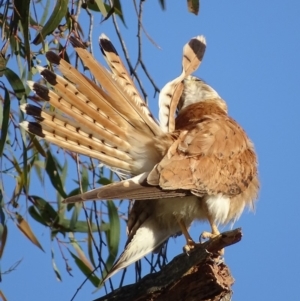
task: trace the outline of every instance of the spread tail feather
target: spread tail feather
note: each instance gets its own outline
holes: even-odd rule
[[[86,49],[81,48],[80,42],[72,37],[71,41],[83,62],[90,70],[101,85],[100,87],[78,71],[68,63],[53,52],[47,52],[46,56],[51,63],[56,64],[63,76],[59,76],[46,68],[36,67],[40,73],[51,86],[51,88],[29,81],[28,85],[40,98],[46,101],[51,105],[51,109],[46,105],[44,109],[29,104],[22,106],[21,110],[35,118],[35,122],[22,122],[22,128],[70,151],[74,151],[98,159],[104,164],[128,174],[135,175],[151,169],[161,158],[161,150],[157,145],[156,137],[162,133],[158,125],[154,119],[145,103],[136,94],[127,92],[124,86],[120,83],[120,78],[116,78],[107,70],[97,62]]]

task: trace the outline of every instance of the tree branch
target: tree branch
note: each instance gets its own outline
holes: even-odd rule
[[[176,257],[159,272],[147,275],[140,281],[134,284],[125,286],[103,297],[99,298],[93,301],[131,301],[154,300],[152,301],[174,300],[222,301],[230,300],[232,293],[231,287],[235,281],[230,273],[229,268],[219,259],[218,252],[224,248],[240,241],[242,237],[242,233],[240,228],[231,231],[225,232],[214,238],[202,244],[198,244],[190,253],[188,257],[186,254],[181,254]]]

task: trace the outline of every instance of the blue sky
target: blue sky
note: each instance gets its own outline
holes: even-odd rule
[[[283,2],[278,0],[255,1],[202,1],[200,15],[195,16],[187,12],[185,0],[173,1],[168,0],[166,11],[161,11],[157,1],[146,1],[144,7],[143,24],[148,33],[162,49],[158,50],[144,36],[143,57],[150,73],[160,89],[167,82],[180,74],[182,47],[192,37],[202,34],[207,38],[207,48],[203,63],[195,74],[209,83],[227,102],[230,115],[242,125],[254,143],[258,154],[261,189],[255,214],[246,211],[234,226],[243,228],[243,238],[241,242],[226,249],[225,259],[235,279],[233,300],[251,301],[256,300],[296,300],[298,296],[298,289],[300,277],[300,264],[298,258],[300,251],[299,219],[300,207],[298,187],[299,187],[300,111],[300,61],[299,57],[300,43],[300,2],[295,0]],[[75,292],[84,279],[70,259],[74,277],[69,277],[64,270],[64,263],[58,259],[58,265],[63,277],[63,282],[57,283],[51,265],[49,229],[42,228],[31,220],[31,225],[46,251],[44,254],[28,242],[26,238],[10,223],[8,241],[1,265],[2,272],[8,269],[13,263],[22,258],[22,262],[15,271],[3,277],[3,281],[0,286],[9,300],[69,300]],[[136,33],[137,27],[131,0],[124,7],[127,29],[119,24],[133,62],[136,57]],[[120,47],[110,21],[100,24],[96,19],[93,39],[95,56],[103,61],[97,45],[99,35],[103,32],[110,37],[121,54]],[[105,293],[102,290],[92,295],[93,288],[88,282],[80,291],[76,300],[92,300]],[[150,84],[142,77],[149,96],[150,107],[157,117],[157,98],[151,99],[154,91]],[[182,238],[177,238],[170,249],[169,259],[180,253],[184,242]],[[208,224],[195,223],[190,231],[196,240],[203,230],[208,229]],[[127,277],[127,283],[131,283],[134,277],[131,269]],[[37,188],[32,185],[30,193],[35,194]],[[50,190],[45,194],[54,195]],[[125,228],[121,230],[125,237]],[[125,244],[123,239],[120,248]],[[13,187],[7,186],[7,191]]]

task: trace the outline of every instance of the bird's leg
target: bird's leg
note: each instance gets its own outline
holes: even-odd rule
[[[178,222],[181,229],[182,233],[185,237],[187,244],[183,247],[183,251],[188,254],[191,250],[195,247],[196,243],[189,234],[189,233],[183,220],[181,219],[179,219]]]
[[[211,232],[207,232],[207,231],[202,232],[201,237],[201,239],[206,239],[213,238],[219,235],[220,233],[215,223],[210,219],[209,218],[209,222],[212,230]]]
[[[208,239],[213,238],[219,235],[220,233],[220,231],[218,229],[217,225],[216,225],[211,217],[209,217],[208,220],[210,224],[211,228],[211,232],[207,232],[207,231],[202,232],[201,237],[200,235],[200,240],[204,239]],[[224,249],[222,249],[218,252],[220,256],[223,256],[224,254]]]

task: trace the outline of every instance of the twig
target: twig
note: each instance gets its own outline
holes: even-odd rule
[[[127,49],[125,44],[122,38],[119,27],[118,26],[115,15],[113,13],[112,18],[113,22],[118,38],[120,43],[128,66],[130,71],[131,75],[133,75],[136,80],[137,81],[142,93],[145,100],[147,103],[147,94],[145,90],[139,77],[133,67],[131,63]]]
[[[73,277],[72,273],[71,272],[71,268],[68,263],[68,259],[65,256],[60,244],[60,242],[56,236],[56,240],[60,251],[62,257],[65,262],[66,268],[68,274]]]
[[[87,281],[88,281],[89,277],[93,275],[98,268],[97,266],[93,271],[91,271],[84,281],[81,284],[76,290],[76,291],[70,300],[71,301],[73,301],[74,300],[76,296]]]
[[[146,31],[142,23],[140,25],[143,31],[150,42],[156,47],[161,50],[161,48],[150,36]],[[134,5],[135,10],[138,18],[139,14],[137,7],[136,0],[133,0],[134,4]],[[141,4],[141,2],[144,2],[145,0],[143,1],[143,0],[139,3]]]
[[[93,16],[89,10],[87,6],[86,9],[86,11],[90,19],[89,25],[88,38],[90,49],[91,54],[93,55],[92,36],[93,27],[93,23],[94,19]]]
[[[141,35],[142,21],[143,5],[144,1],[140,0],[139,9],[137,12],[138,16],[138,30],[137,34],[138,42],[138,57],[137,62],[135,66],[135,71],[139,64],[140,64],[144,72],[148,78],[154,88],[155,92],[154,93],[154,98],[157,92],[158,94],[160,91],[161,90],[157,87],[149,73],[143,61],[142,54],[142,37]],[[134,1],[135,7],[137,10],[136,5],[135,0]]]

